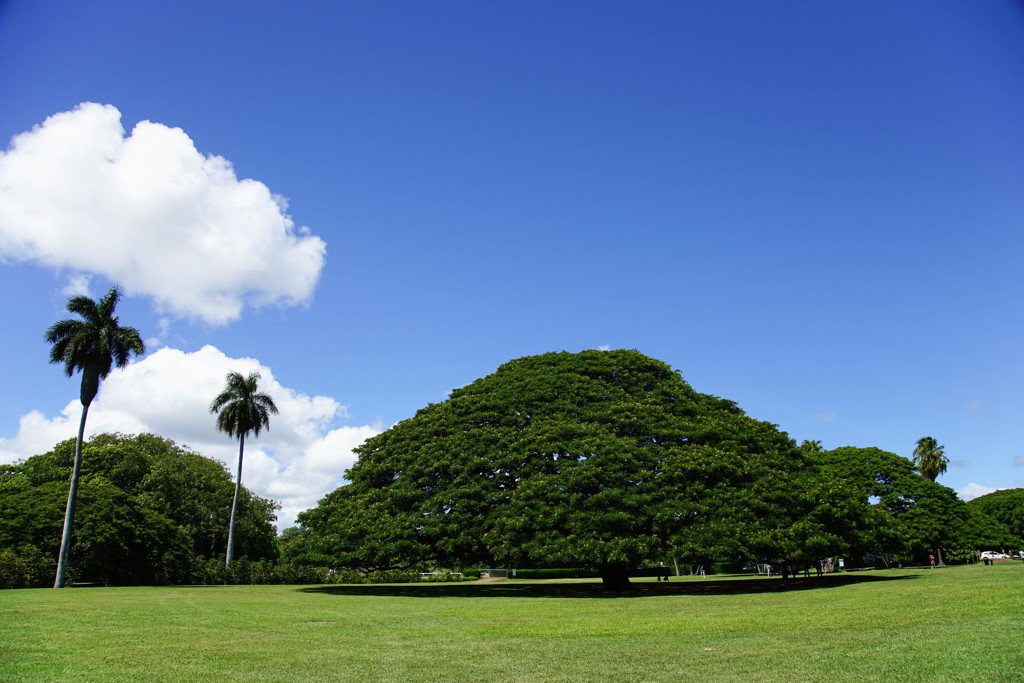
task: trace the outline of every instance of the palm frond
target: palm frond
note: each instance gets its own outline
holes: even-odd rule
[[[224,390],[214,398],[210,405],[210,413],[218,413],[217,422],[217,429],[231,436],[240,438],[251,432],[257,437],[264,428],[269,429],[269,415],[278,413],[278,409],[269,395],[258,391],[258,383],[261,377],[258,372],[254,372],[245,377],[236,372],[228,372]]]
[[[145,345],[138,330],[132,327],[120,327],[114,311],[121,294],[114,286],[98,303],[87,296],[81,295],[70,298],[67,304],[67,310],[78,315],[81,319],[64,319],[49,327],[44,338],[52,345],[49,356],[51,363],[63,363],[65,372],[70,378],[76,370],[84,370],[86,366],[95,367],[101,379],[106,377],[115,363],[119,367],[126,367],[132,354],[140,355],[145,353]]]

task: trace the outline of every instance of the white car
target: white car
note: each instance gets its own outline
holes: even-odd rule
[[[992,551],[985,551],[981,553],[981,559],[1011,559],[1011,555],[1003,553]]]

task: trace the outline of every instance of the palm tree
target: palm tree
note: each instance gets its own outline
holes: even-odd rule
[[[270,396],[257,390],[260,373],[252,372],[246,379],[236,372],[229,372],[225,389],[214,399],[210,406],[211,413],[217,414],[217,428],[231,436],[237,436],[239,440],[239,451],[236,483],[231,511],[226,556],[226,565],[230,565],[234,552],[234,535],[242,469],[245,436],[252,431],[257,438],[263,427],[269,429],[269,413],[277,414],[278,410]]]
[[[946,472],[948,459],[943,452],[944,447],[938,444],[933,437],[927,436],[918,440],[914,452],[913,462],[924,477],[934,482],[937,476]]]
[[[100,380],[106,378],[114,365],[120,368],[127,367],[131,354],[140,355],[145,353],[145,346],[138,330],[132,327],[121,327],[114,312],[120,297],[119,289],[113,286],[99,302],[81,294],[70,298],[65,309],[80,316],[81,320],[67,319],[57,322],[47,330],[45,338],[52,346],[50,352],[50,363],[63,363],[67,376],[72,377],[76,369],[82,371],[80,399],[83,406],[67,503],[56,577],[54,587],[59,588],[65,585],[66,566],[70,548],[82,457],[82,446],[88,409],[98,390]]]
[[[824,450],[820,440],[804,440],[799,447],[806,452],[811,453],[822,453]]]

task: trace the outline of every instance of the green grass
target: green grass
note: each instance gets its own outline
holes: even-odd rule
[[[671,585],[644,582],[628,595],[606,594],[597,583],[584,580],[390,586],[258,586],[0,590],[0,681],[313,681],[336,680],[457,681],[607,681],[1024,680],[1024,569],[1019,562],[994,565],[845,574],[791,583],[744,578],[674,579]]]

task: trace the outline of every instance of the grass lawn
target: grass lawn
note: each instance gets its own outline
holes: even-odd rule
[[[0,681],[313,681],[338,680],[465,681],[597,681],[1024,680],[1024,568],[1019,561],[994,565],[852,573],[793,582],[735,577],[680,578],[667,585],[644,581],[628,594],[606,594],[597,581],[551,581],[373,586],[248,586],[0,590]]]

